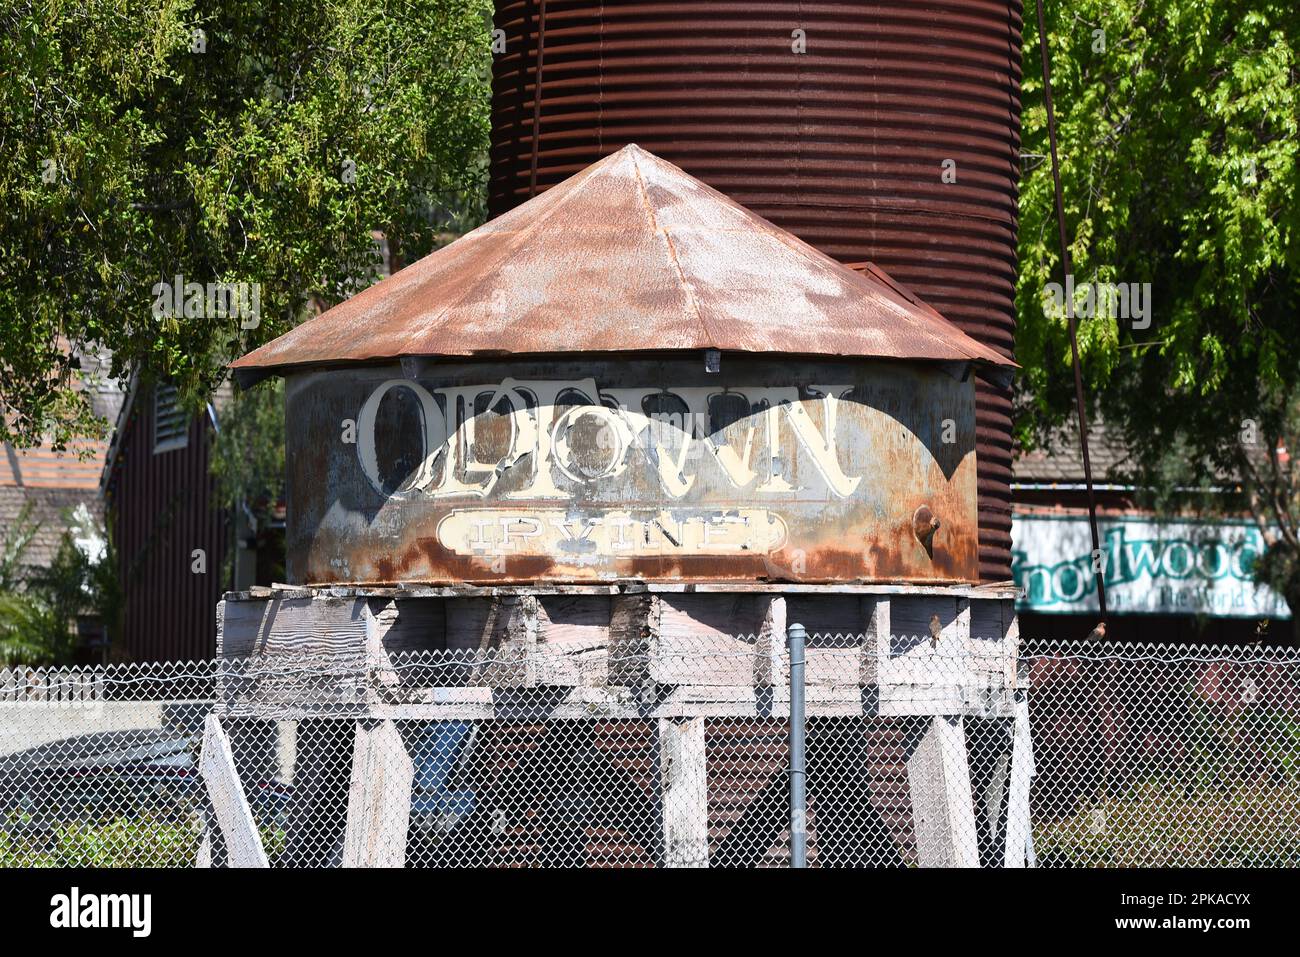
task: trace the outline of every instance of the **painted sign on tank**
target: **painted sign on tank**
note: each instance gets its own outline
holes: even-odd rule
[[[976,572],[973,395],[970,383],[920,365],[878,362],[801,362],[736,359],[715,375],[688,361],[430,362],[295,374],[289,378],[289,561],[294,579],[315,583],[653,579],[834,581],[888,578],[974,579]]]

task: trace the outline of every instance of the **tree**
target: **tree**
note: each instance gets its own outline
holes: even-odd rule
[[[220,427],[212,446],[210,467],[215,480],[215,502],[228,511],[239,511],[250,520],[250,531],[263,526],[283,500],[285,475],[285,443],[284,384],[282,379],[274,378],[251,389],[237,392],[220,414]],[[223,581],[233,581],[233,564],[236,560],[237,548],[227,550],[221,573]]]
[[[21,0],[0,12],[0,142],[5,156],[0,178],[0,441],[64,444],[77,435],[103,433],[80,390],[71,343],[111,348],[117,376],[131,369],[175,381],[195,408],[221,380],[228,360],[294,326],[308,309],[341,300],[373,280],[377,269],[376,234],[414,258],[430,249],[441,231],[478,218],[486,137],[490,5],[484,0],[416,0],[320,4],[306,0],[224,0],[199,7],[186,0],[150,3],[139,0]]]
[[[110,539],[87,513],[72,516],[66,522],[103,546],[96,550],[80,547],[70,529],[63,532],[57,551],[48,566],[36,568],[26,564],[26,553],[41,527],[31,520],[30,505],[21,512],[12,527],[0,530],[0,666],[69,664],[77,649],[76,620],[85,613],[99,616],[109,642],[120,633],[121,589],[116,574],[117,565]]]
[[[24,559],[27,549],[39,530],[39,525],[30,520],[31,509],[28,505],[20,512],[15,523],[0,534],[0,667],[62,659],[69,652],[66,627],[61,633],[56,618],[38,596],[29,593],[24,586],[27,575]]]
[[[1300,500],[1287,463],[1268,450],[1296,436],[1296,405],[1300,398],[1297,308],[1300,303],[1300,85],[1297,81],[1300,10],[1291,0],[1075,0],[1048,3],[1048,32],[1066,214],[1079,306],[1084,283],[1150,283],[1149,318],[1094,316],[1079,319],[1079,343],[1090,402],[1135,454],[1131,478],[1160,492],[1191,485],[1215,494],[1183,497],[1181,506],[1250,511],[1266,528],[1273,547],[1257,568],[1300,613]],[[1024,371],[1019,396],[1019,439],[1033,445],[1070,416],[1073,398],[1067,325],[1063,313],[1044,306],[1047,283],[1060,281],[1036,17],[1026,17],[1024,147],[1026,168],[1021,191],[1017,349]]]

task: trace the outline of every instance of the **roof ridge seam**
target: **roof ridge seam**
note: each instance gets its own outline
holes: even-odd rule
[[[708,340],[712,342],[720,342],[709,326],[700,309],[696,295],[679,261],[672,238],[667,229],[660,227],[649,199],[636,152],[630,150],[629,155],[631,159],[643,205],[654,233],[663,235],[670,260],[693,311]]]

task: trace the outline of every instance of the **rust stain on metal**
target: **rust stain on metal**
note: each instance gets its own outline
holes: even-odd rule
[[[1013,357],[1016,218],[1019,173],[1022,3],[1018,0],[830,0],[816,4],[773,2],[755,6],[716,1],[608,4],[582,0],[550,5],[546,13],[546,64],[538,83],[536,0],[497,0],[494,24],[505,32],[505,53],[494,57],[489,210],[497,216],[529,198],[532,181],[542,191],[629,142],[638,143],[842,263],[873,261],[968,334],[1005,357]],[[985,579],[1010,579],[1011,392],[981,377],[977,383],[981,569]],[[791,28],[806,30],[806,52],[791,54]],[[941,181],[944,160],[952,160],[954,177]]]
[[[969,361],[999,366],[1014,364],[958,330],[935,312],[876,276],[850,270],[672,165],[630,145],[537,197],[234,362],[232,367],[245,382],[271,370],[329,363],[373,361],[400,357],[715,350],[732,353],[781,352],[790,354]]]
[[[970,581],[977,577],[973,385],[919,362],[736,357],[713,374],[691,359],[571,359],[566,362],[448,360],[411,379],[397,365],[292,373],[288,378],[288,563],[291,580],[308,584],[483,583],[644,580],[753,582]],[[946,517],[928,552],[913,532],[918,511],[931,508]],[[339,436],[344,422],[354,423],[351,442]]]

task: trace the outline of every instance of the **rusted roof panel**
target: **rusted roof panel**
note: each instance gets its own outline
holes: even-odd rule
[[[847,268],[660,158],[630,144],[535,198],[234,362],[247,381],[264,371],[291,366],[404,357],[701,350],[968,361],[1008,366],[1015,364],[965,334],[882,275]]]

